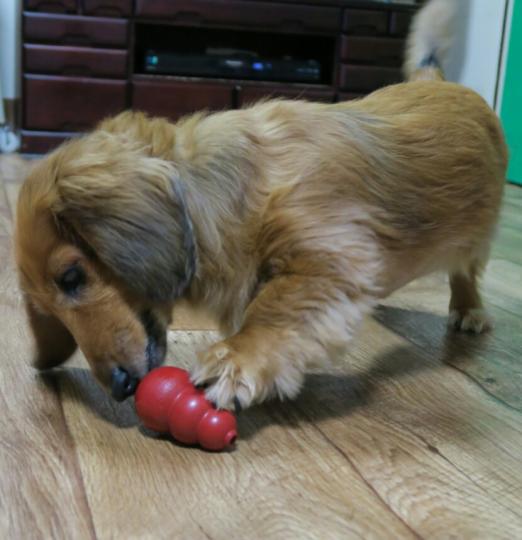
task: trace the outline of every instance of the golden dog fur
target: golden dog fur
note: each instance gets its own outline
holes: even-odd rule
[[[202,354],[192,376],[197,383],[211,382],[206,394],[221,407],[232,407],[236,398],[244,407],[273,395],[295,397],[308,367],[326,361],[346,347],[363,317],[378,300],[417,277],[440,270],[449,272],[451,287],[451,324],[460,329],[480,332],[488,325],[477,288],[477,277],[485,264],[499,214],[508,156],[499,122],[487,104],[473,91],[452,83],[434,80],[410,82],[382,89],[359,101],[329,105],[295,101],[269,101],[241,110],[191,116],[175,124],[129,111],[100,124],[95,131],[60,147],[37,165],[22,188],[17,211],[16,250],[21,282],[38,347],[37,367],[46,368],[63,363],[79,344],[100,383],[109,386],[112,370],[119,366],[141,378],[152,365],[147,353],[147,332],[140,318],[147,311],[164,334],[174,302],[180,298],[209,311],[220,323],[226,338]],[[86,279],[72,296],[56,285],[70,266],[80,267]],[[160,350],[152,364],[162,360],[165,351]]]

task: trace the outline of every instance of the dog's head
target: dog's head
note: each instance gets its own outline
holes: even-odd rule
[[[120,136],[99,131],[66,144],[35,166],[21,190],[17,210],[15,242],[17,264],[30,322],[36,341],[36,368],[47,369],[63,363],[79,345],[97,378],[119,400],[133,393],[139,379],[163,361],[166,351],[166,332],[174,300],[184,293],[195,271],[195,248],[191,223],[184,199],[182,185],[172,164],[147,154],[145,150]]]

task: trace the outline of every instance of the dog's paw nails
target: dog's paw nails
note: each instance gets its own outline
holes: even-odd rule
[[[488,330],[492,329],[493,325],[491,320],[485,310],[481,308],[477,308],[475,309],[470,309],[464,312],[460,312],[456,310],[451,311],[448,320],[448,326],[456,330],[478,334],[482,333]]]
[[[191,375],[192,382],[197,385],[208,385],[205,392],[208,399],[221,409],[233,410],[239,408],[246,408],[259,398],[259,386],[255,376],[247,374],[243,368],[240,356],[224,344],[218,344],[202,355],[199,362],[194,368]]]
[[[234,410],[247,408],[255,401],[256,397],[255,384],[253,380],[248,380],[240,377],[231,378],[224,374],[206,390],[206,395],[210,402],[215,403],[218,408],[223,409]]]

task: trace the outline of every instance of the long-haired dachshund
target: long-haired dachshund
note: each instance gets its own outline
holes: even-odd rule
[[[210,312],[220,324],[226,338],[202,354],[192,374],[195,383],[209,383],[207,394],[219,407],[247,406],[273,395],[292,398],[299,392],[307,366],[325,361],[346,347],[364,315],[381,298],[414,279],[439,269],[449,272],[451,289],[450,320],[454,328],[481,332],[488,325],[476,281],[486,262],[499,213],[508,157],[499,121],[485,102],[474,91],[442,80],[439,67],[452,2],[433,0],[417,15],[409,42],[406,69],[410,82],[384,88],[359,101],[329,105],[295,101],[267,101],[241,110],[190,116],[175,124],[130,111],[103,122],[94,132],[65,144],[37,164],[20,191],[16,227],[16,252],[21,284],[37,346],[36,367],[44,369],[62,364],[79,345],[98,380],[120,400],[133,393],[138,380],[163,361],[166,350],[166,331],[174,303],[181,298]]]

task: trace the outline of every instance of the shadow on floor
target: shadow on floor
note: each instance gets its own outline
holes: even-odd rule
[[[446,329],[446,318],[429,313],[388,306],[381,306],[375,310],[375,318],[385,326],[415,345],[440,364],[446,364],[462,372],[486,392],[510,408],[522,411],[522,366],[520,362],[520,349],[518,336],[522,333],[522,325],[519,318],[503,310],[490,305],[488,310],[492,316],[495,326],[492,330],[479,335]]]
[[[433,314],[381,306],[374,317],[402,335],[409,334],[412,343],[399,346],[375,358],[371,366],[355,375],[344,372],[309,374],[299,397],[295,401],[280,402],[276,401],[253,407],[239,414],[238,425],[241,439],[249,439],[264,428],[274,424],[295,428],[304,423],[314,423],[324,419],[344,417],[358,409],[369,405],[378,386],[390,379],[396,379],[421,371],[440,368],[444,364],[454,364],[464,357],[468,363],[481,345],[482,337],[464,336],[445,330],[445,318]],[[66,401],[79,403],[93,411],[97,416],[121,429],[139,427],[132,399],[122,403],[114,402],[96,382],[88,369],[72,367],[42,374],[43,380]],[[427,327],[439,334],[439,347],[428,349],[423,347],[422,334]],[[420,330],[418,335],[412,335],[412,319]],[[149,431],[141,429],[146,436],[153,436]]]
[[[70,367],[65,367],[55,370],[41,373],[42,380],[49,388],[58,393],[62,401],[80,404],[92,411],[100,418],[120,429],[133,428],[139,426],[139,421],[135,413],[132,399],[122,403],[115,402],[95,380],[90,371],[86,368]]]

